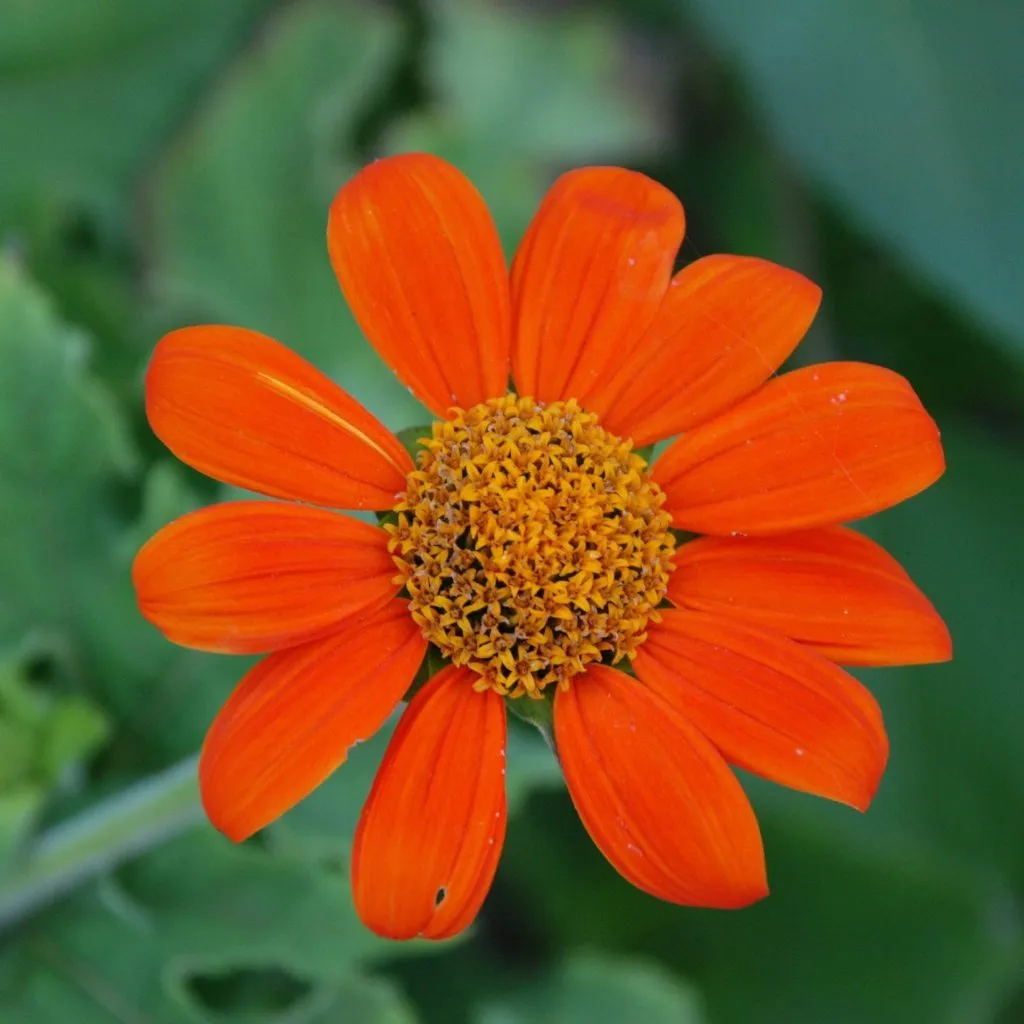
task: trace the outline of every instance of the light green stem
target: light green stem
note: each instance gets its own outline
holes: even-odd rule
[[[6,874],[0,877],[0,932],[84,882],[196,825],[203,819],[196,777],[197,758],[191,757],[165,771],[137,783],[42,834]]]

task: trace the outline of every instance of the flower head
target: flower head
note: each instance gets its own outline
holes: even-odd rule
[[[338,192],[327,233],[332,262],[355,317],[384,360],[438,418],[413,460],[393,434],[336,385],[275,340],[237,327],[189,327],[161,339],[147,377],[147,414],[155,432],[183,461],[214,477],[283,501],[233,501],[184,516],[161,531],[140,551],[133,573],[142,612],[173,641],[204,650],[267,655],[243,679],[210,728],[199,767],[203,802],[214,825],[237,841],[264,827],[315,788],[406,698],[430,644],[446,665],[412,696],[392,738],[356,831],[351,867],[357,910],[371,929],[394,938],[451,936],[473,921],[494,876],[505,832],[506,709],[520,699],[551,705],[554,741],[572,799],[594,841],[624,877],[649,893],[681,904],[742,907],[768,892],[758,822],[730,766],[866,809],[886,764],[887,739],[875,699],[839,665],[922,663],[950,657],[950,638],[939,616],[897,563],[873,542],[843,525],[900,502],[935,482],[944,466],[938,432],[906,380],[877,366],[838,362],[776,375],[813,320],[821,293],[801,275],[756,258],[711,255],[672,274],[685,223],[679,201],[649,178],[618,168],[590,168],[563,175],[545,198],[508,271],[485,203],[458,170],[431,155],[409,154],[372,163]],[[679,435],[651,468],[634,448]],[[380,528],[331,511],[341,508],[388,512]]]

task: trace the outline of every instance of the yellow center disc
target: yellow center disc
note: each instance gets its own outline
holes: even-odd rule
[[[481,675],[479,686],[510,696],[538,696],[550,684],[564,685],[591,662],[613,663],[634,654],[667,589],[674,543],[662,490],[647,477],[645,460],[631,452],[631,444],[607,432],[573,401],[544,404],[510,395],[459,412],[452,420],[436,422],[396,507],[399,519],[390,528],[390,548],[411,601],[411,613],[430,642],[455,664],[469,666]]]

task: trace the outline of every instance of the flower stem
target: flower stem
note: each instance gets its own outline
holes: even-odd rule
[[[191,757],[168,769],[141,781],[43,833],[6,874],[0,877],[0,932],[88,880],[192,828],[203,819],[196,777],[196,757]]]

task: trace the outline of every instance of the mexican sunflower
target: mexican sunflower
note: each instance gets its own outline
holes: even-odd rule
[[[950,637],[933,607],[890,555],[843,524],[897,504],[932,484],[945,468],[937,428],[904,378],[876,366],[840,361],[777,374],[815,317],[821,291],[801,275],[757,258],[713,254],[672,273],[684,232],[684,209],[668,190],[637,172],[597,166],[564,174],[545,197],[508,270],[494,225],[481,197],[457,169],[432,155],[409,154],[373,162],[342,187],[330,209],[327,248],[342,290],[361,329],[403,383],[437,418],[413,457],[392,433],[337,385],[276,340],[240,327],[198,326],[172,332],[157,344],[145,384],[148,422],[172,453],[202,473],[278,500],[228,502],[188,514],[162,529],[139,552],[133,573],[141,610],[172,641],[206,651],[266,655],[242,680],[210,727],[199,765],[202,799],[212,823],[235,842],[246,839],[308,795],[408,698],[357,826],[350,865],[356,908],[371,930],[395,938],[452,936],[474,920],[493,878],[506,831],[506,712],[511,704],[551,713],[554,747],[575,807],[602,854],[636,887],[675,903],[733,909],[767,894],[763,846],[753,811],[730,765],[864,810],[886,766],[887,740],[877,702],[841,665],[928,663],[950,657]],[[430,647],[439,670],[418,689],[411,687]],[[638,450],[677,436],[652,467]],[[338,514],[337,509],[380,511],[380,526]]]

